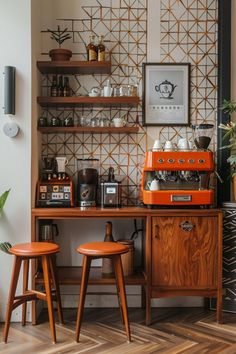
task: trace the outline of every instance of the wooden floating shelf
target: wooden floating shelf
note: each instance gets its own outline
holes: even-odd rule
[[[127,134],[136,133],[140,130],[138,126],[134,126],[128,127],[129,126],[121,127],[92,127],[86,126],[88,127],[39,127],[37,128],[39,132],[44,133],[52,134],[55,133],[125,133]]]
[[[42,74],[67,74],[71,75],[76,74],[110,74],[111,72],[111,62],[109,61],[103,61],[99,62],[95,61],[90,62],[88,61],[38,61],[37,63],[37,67]]]
[[[80,284],[81,282],[82,271],[82,267],[57,267],[58,275],[60,284],[75,285]],[[103,275],[101,272],[101,267],[91,267],[89,277],[89,285],[97,285],[101,284],[106,285],[111,285],[115,284],[115,279],[114,275]],[[141,269],[137,269],[134,274],[129,276],[125,276],[125,285],[146,285],[146,280],[143,272]],[[36,276],[35,280],[36,284],[43,284],[44,282],[42,274],[41,273]]]
[[[37,97],[37,101],[40,106],[45,107],[52,107],[59,106],[63,107],[74,106],[84,105],[91,106],[136,106],[139,104],[139,97],[133,96],[110,97],[95,97],[83,96],[61,97],[56,97],[40,96],[42,97]]]

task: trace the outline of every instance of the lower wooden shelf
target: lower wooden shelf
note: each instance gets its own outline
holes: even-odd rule
[[[58,271],[59,281],[60,284],[73,285],[77,285],[81,283],[82,267],[57,267]],[[105,275],[101,273],[101,267],[91,267],[90,271],[89,280],[89,285],[97,285],[101,284],[106,285],[111,285],[115,284],[115,279],[114,275]],[[142,269],[136,268],[133,275],[125,276],[125,285],[146,285],[146,278]],[[36,284],[43,284],[43,277],[41,273],[38,273],[35,278]]]

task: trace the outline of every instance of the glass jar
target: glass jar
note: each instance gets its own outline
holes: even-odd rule
[[[110,126],[110,122],[109,118],[105,117],[101,117],[103,118],[100,118],[99,122],[99,126],[102,127],[109,127]]]

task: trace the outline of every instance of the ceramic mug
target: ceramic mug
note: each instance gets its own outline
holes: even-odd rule
[[[154,151],[158,151],[162,150],[162,146],[160,140],[155,140],[154,143],[152,150]]]
[[[187,151],[190,150],[190,145],[187,139],[185,138],[180,138],[177,145],[179,150],[183,151]]]
[[[157,190],[161,189],[159,187],[159,181],[155,179],[151,181],[149,181],[147,182],[147,186],[149,190]]]
[[[124,127],[126,124],[125,120],[123,118],[117,117],[113,119],[114,128],[115,127]]]
[[[172,151],[173,149],[173,145],[171,141],[166,141],[164,145],[164,151]]]
[[[57,169],[58,173],[65,173],[65,168],[68,163],[68,161],[66,157],[56,157],[57,165]]]

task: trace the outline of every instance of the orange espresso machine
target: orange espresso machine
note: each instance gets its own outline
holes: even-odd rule
[[[208,150],[191,150],[189,151],[148,151],[146,155],[142,178],[142,193],[143,203],[149,207],[159,206],[185,206],[189,205],[208,206],[214,204],[214,190],[209,188],[210,177],[215,168],[214,164],[213,153]]]

